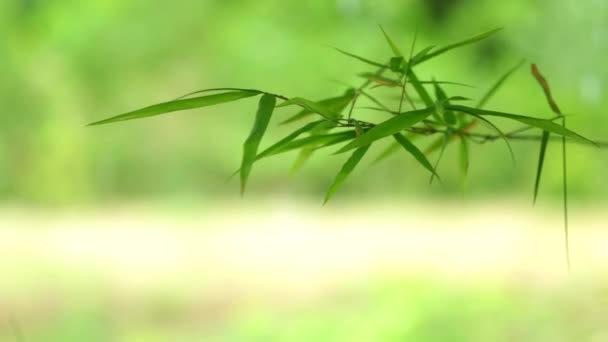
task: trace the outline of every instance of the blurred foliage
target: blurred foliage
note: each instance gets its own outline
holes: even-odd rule
[[[360,82],[352,76],[361,65],[333,52],[325,45],[338,46],[369,57],[382,56],[388,52],[376,25],[382,24],[396,37],[400,46],[408,46],[416,29],[420,31],[420,46],[450,42],[500,25],[506,28],[497,39],[453,54],[449,64],[433,63],[420,71],[422,77],[463,78],[490,86],[498,75],[522,57],[539,64],[552,85],[556,97],[564,112],[573,114],[569,126],[595,140],[608,136],[608,121],[603,114],[608,101],[603,95],[608,81],[608,68],[602,60],[608,50],[608,5],[604,1],[582,0],[517,0],[502,2],[476,0],[392,1],[387,0],[285,1],[274,0],[184,1],[151,4],[142,0],[109,0],[73,1],[5,0],[0,3],[0,71],[3,75],[0,85],[0,199],[46,203],[70,203],[134,197],[212,197],[236,192],[237,184],[224,181],[239,165],[241,144],[254,118],[250,103],[238,103],[117,126],[85,128],[85,123],[149,104],[171,99],[195,89],[229,85],[274,90],[283,89],[315,99],[329,92],[341,95],[343,87],[330,81],[336,79]],[[474,157],[484,162],[473,162],[467,189],[473,194],[532,191],[538,147],[517,143],[518,168],[512,167],[501,146],[474,146]],[[295,156],[266,161],[251,178],[251,192],[263,193],[288,191],[292,193],[321,195],[343,160],[328,161],[320,155],[288,183],[284,176]],[[349,193],[364,195],[392,193],[420,194],[429,192],[428,186],[417,180],[426,177],[412,162],[395,156],[381,165],[359,170],[344,188]],[[600,176],[608,172],[608,155],[603,151],[572,146],[570,159],[572,195],[587,198],[601,197],[608,189]],[[541,93],[527,71],[519,71],[505,87],[505,91],[489,103],[488,108],[496,107],[539,116],[550,115]],[[440,172],[445,181],[443,186],[434,185],[431,194],[459,193],[457,160],[446,159]],[[544,184],[546,193],[560,194],[560,159],[549,149]],[[271,139],[281,137],[287,130],[277,129]],[[477,95],[486,89],[474,89]]]
[[[552,284],[522,286],[522,282],[528,283],[529,279],[514,279],[509,283],[498,285],[487,280],[477,284],[411,277],[405,278],[376,277],[373,281],[350,284],[339,291],[309,298],[287,297],[283,294],[231,298],[230,292],[222,294],[204,288],[140,292],[126,297],[124,293],[79,281],[79,290],[75,293],[73,288],[47,290],[34,296],[38,305],[22,311],[14,326],[22,330],[25,340],[54,342],[103,341],[131,342],[146,341],[290,341],[353,341],[430,341],[480,342],[485,341],[604,341],[608,335],[606,320],[607,311],[605,282],[577,284],[576,289]],[[4,341],[11,341],[16,331],[2,327],[0,337]],[[71,283],[75,279],[62,279]]]

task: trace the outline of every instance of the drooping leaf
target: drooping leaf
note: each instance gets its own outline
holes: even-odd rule
[[[498,79],[496,83],[487,91],[478,103],[476,107],[479,108],[483,108],[487,103],[507,80],[510,76],[518,70],[526,61],[522,59],[522,60],[518,62],[515,66],[510,69]]]
[[[393,136],[398,143],[408,152],[426,169],[437,176],[436,172],[432,165],[421,151],[408,139],[400,133],[393,134]]]
[[[460,170],[462,175],[463,181],[467,177],[470,164],[470,159],[469,146],[468,141],[467,141],[465,136],[461,135],[459,136],[460,140],[460,157],[459,155],[460,163]]]
[[[502,130],[501,130],[495,125],[490,121],[483,117],[479,112],[487,112],[487,111],[476,109],[474,109],[478,111],[470,111],[471,107],[459,106],[450,106],[449,108],[453,110],[460,110],[460,112],[467,114],[472,116],[497,132],[498,134],[507,146],[511,156],[511,160],[515,161],[515,156],[512,148],[507,136],[506,136]]]
[[[436,177],[436,172],[443,157],[446,149],[450,140],[451,140],[453,135],[452,130],[448,128],[444,133],[444,134],[441,141],[442,142],[441,147],[441,149],[439,155],[433,168],[435,171],[435,173],[432,173],[429,183],[431,185]]]
[[[333,48],[337,51],[345,55],[358,60],[367,64],[383,68],[387,67],[386,65],[381,63],[370,60],[363,57],[358,56],[354,54],[350,53],[338,48]]]
[[[349,158],[338,173],[333,182],[328,190],[324,200],[325,205],[333,196],[337,190],[344,182],[357,165],[361,160],[368,150],[370,146],[369,144],[356,149]]]
[[[265,94],[261,97],[255,119],[254,125],[250,133],[243,146],[243,155],[240,174],[241,178],[241,194],[243,194],[247,185],[247,181],[253,165],[256,159],[258,148],[269,123],[276,104],[276,99],[274,95]]]
[[[399,132],[425,119],[434,111],[431,107],[419,110],[405,112],[391,118],[377,125],[370,129],[364,134],[354,140],[342,148],[336,153],[341,153],[373,143],[375,141]]]
[[[468,45],[474,43],[478,42],[487,38],[502,30],[502,28],[498,28],[493,30],[473,36],[460,42],[454,43],[438,49],[433,52],[427,54],[421,58],[415,63],[416,65],[436,57],[451,50]]]
[[[457,105],[452,105],[447,108],[457,111],[472,113],[482,116],[489,116],[500,117],[510,119],[551,132],[552,133],[567,137],[580,142],[591,144],[597,146],[596,143],[562,126],[555,123],[551,120],[542,119],[521,115],[486,110]]]
[[[562,113],[553,97],[548,83],[544,77],[540,72],[536,64],[531,64],[531,71],[533,75],[542,88],[546,98],[553,112],[559,115],[562,115]]]
[[[541,140],[540,150],[538,163],[536,176],[534,190],[534,196],[533,203],[536,203],[537,198],[539,189],[540,181],[543,169],[546,151],[550,135],[550,132],[544,130]]]
[[[348,89],[343,95],[322,100],[316,102],[325,109],[326,109],[328,113],[341,114],[347,106],[352,100],[355,94],[355,89]],[[285,124],[293,122],[309,116],[310,115],[316,113],[310,107],[306,107],[296,114],[290,118],[280,123]]]
[[[99,121],[89,124],[89,126],[106,124],[111,123],[136,119],[139,119],[172,112],[190,109],[200,108],[233,101],[258,95],[262,92],[256,91],[230,91],[230,92],[177,100],[166,102],[150,106],[123,114]]]

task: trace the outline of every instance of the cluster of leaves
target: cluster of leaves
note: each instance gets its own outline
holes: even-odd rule
[[[384,64],[338,49],[340,53],[360,61],[374,69],[358,75],[366,79],[362,86],[349,88],[344,94],[316,101],[300,97],[288,97],[254,89],[226,88],[206,89],[189,94],[175,100],[147,107],[90,124],[97,125],[142,118],[183,110],[205,107],[261,95],[253,127],[243,146],[243,155],[240,170],[241,192],[244,192],[254,163],[260,159],[295,150],[301,150],[296,166],[302,165],[314,151],[343,144],[335,154],[350,153],[349,157],[337,174],[325,197],[326,203],[367,153],[371,145],[387,139],[395,141],[376,160],[383,159],[399,150],[405,151],[429,172],[431,180],[439,177],[436,170],[447,144],[459,142],[461,171],[466,175],[469,162],[469,143],[503,140],[513,157],[510,140],[516,139],[537,140],[541,143],[534,194],[536,200],[547,146],[552,134],[562,140],[564,157],[564,195],[567,214],[566,167],[565,157],[566,140],[594,145],[594,142],[568,129],[565,124],[565,119],[552,96],[548,84],[536,66],[532,63],[532,73],[543,89],[555,117],[546,119],[524,115],[484,109],[488,101],[504,83],[524,62],[520,62],[502,76],[473,106],[461,104],[473,100],[460,96],[449,96],[444,89],[445,85],[467,86],[459,83],[430,80],[420,80],[416,73],[416,67],[449,51],[481,41],[497,33],[499,29],[476,35],[462,41],[441,47],[430,46],[416,51],[416,36],[407,57],[387,34],[382,28],[383,34],[393,54]],[[288,124],[307,119],[311,121],[262,151],[259,146],[276,108],[298,106],[300,111],[282,123]],[[357,102],[360,97],[365,97],[376,106],[363,108],[378,111],[389,117],[376,123],[356,118]],[[384,102],[372,95],[372,90],[379,87],[393,88],[398,92],[399,100],[397,108],[392,109]],[[509,119],[523,126],[519,129],[506,133],[491,121],[492,118]],[[432,143],[424,152],[413,142],[414,138],[439,135]],[[440,151],[438,159],[432,165],[427,156],[436,149]],[[496,133],[488,134],[475,129],[480,125],[484,125]],[[539,136],[530,136],[523,133],[536,128],[543,133]],[[562,119],[561,125],[555,122]]]

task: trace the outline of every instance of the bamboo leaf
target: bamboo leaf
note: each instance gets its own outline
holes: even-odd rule
[[[348,105],[352,100],[355,94],[355,89],[349,89],[343,95],[322,100],[315,102],[324,108],[328,113],[341,114]],[[293,122],[299,120],[308,116],[316,112],[310,108],[312,107],[306,107],[296,114],[290,118],[280,123],[281,124],[285,124]],[[284,104],[279,105],[284,107]]]
[[[510,69],[503,75],[496,82],[481,99],[477,105],[477,108],[483,108],[487,103],[507,80],[514,73],[526,62],[523,59],[518,62],[515,66]]]
[[[446,149],[452,137],[452,133],[451,129],[449,129],[444,132],[442,139],[441,149],[439,155],[433,168],[435,170],[437,170],[440,163],[444,155]],[[430,179],[429,184],[432,184],[435,178],[436,174],[437,173],[433,173]]]
[[[597,147],[597,144],[591,140],[584,137],[568,129],[549,120],[514,114],[486,110],[480,109],[457,105],[452,105],[447,108],[457,111],[472,113],[483,116],[489,116],[500,117],[510,119],[551,132],[552,133],[567,137],[580,142],[591,144]]]
[[[329,120],[332,121],[340,117],[340,114],[336,111],[321,103],[299,97],[295,97],[283,102],[276,107],[284,107],[292,105],[297,105],[311,112],[316,113]]]
[[[344,182],[350,174],[358,164],[369,149],[370,145],[366,145],[356,149],[349,158],[338,173],[333,182],[328,190],[324,200],[325,205],[333,196],[337,190]]]
[[[443,106],[450,104],[447,96],[443,89],[435,81],[434,83],[435,93],[437,101],[436,106],[440,112],[439,115],[442,115],[446,123],[452,126],[456,124],[456,118],[454,112],[449,110],[445,110]],[[459,97],[458,98],[454,98],[454,100],[464,100],[467,98]]]
[[[546,98],[553,112],[561,116],[562,113],[558,106],[553,97],[548,83],[544,77],[540,72],[535,64],[531,64],[531,71],[533,75],[542,88]]]
[[[276,104],[276,99],[274,95],[264,94],[260,99],[257,113],[255,119],[254,125],[250,134],[243,146],[243,155],[240,174],[241,178],[241,194],[244,193],[251,170],[257,156],[257,151],[263,136],[265,133]]]
[[[384,68],[386,68],[386,65],[381,63],[370,60],[363,57],[358,56],[354,54],[350,53],[338,48],[333,48],[340,53],[352,58],[356,59],[364,63],[374,66]]]
[[[288,144],[302,134],[310,131],[322,124],[326,122],[324,119],[319,121],[311,122],[288,135],[287,136],[271,146],[267,148],[262,152],[257,155],[256,160],[258,160],[270,155],[272,155],[284,148]]]
[[[416,65],[417,64],[418,64],[420,60],[424,58],[435,46],[436,45],[431,45],[433,46],[429,46],[418,52],[412,59],[412,64]]]
[[[424,154],[408,139],[400,133],[393,134],[393,136],[398,143],[408,152],[425,168],[433,174],[438,177],[435,170]]]
[[[380,28],[383,34],[393,53],[395,57],[403,57],[403,55],[399,50],[399,49],[393,41],[388,35],[382,26],[380,26]]]
[[[506,135],[498,127],[488,120],[483,117],[482,116],[481,112],[488,112],[488,111],[462,106],[451,106],[448,108],[455,110],[465,113],[474,117],[484,123],[488,126],[496,131],[507,146],[509,150],[512,160],[515,161],[515,156],[513,150],[509,141]]]
[[[233,101],[258,95],[262,92],[251,90],[253,91],[234,91],[192,98],[182,99],[166,102],[150,106],[123,114],[99,121],[89,124],[89,126],[98,125],[143,118],[154,116],[171,112],[204,107]]]
[[[476,35],[462,41],[447,45],[447,46],[440,48],[433,52],[427,54],[423,57],[418,60],[415,64],[419,64],[425,61],[429,60],[449,51],[458,48],[471,44],[478,42],[487,38],[502,30],[502,28],[496,28],[498,29],[491,30],[487,32]]]
[[[538,163],[535,183],[534,190],[534,196],[533,203],[535,204],[537,199],[539,188],[541,176],[542,174],[545,157],[546,150],[548,142],[550,136],[550,132],[544,130],[541,140],[540,150]]]
[[[399,132],[425,119],[433,112],[433,108],[426,108],[424,109],[401,113],[377,125],[370,129],[364,134],[354,140],[342,148],[336,153],[341,153],[373,143],[375,141]]]
[[[424,87],[420,82],[413,70],[410,69],[408,72],[408,78],[410,79],[409,83],[413,85],[415,90],[423,101],[427,107],[432,107],[434,103],[431,97],[427,91]]]
[[[460,138],[460,167],[461,173],[463,177],[463,181],[467,177],[470,164],[470,160],[469,145],[465,137],[466,136],[461,135]]]

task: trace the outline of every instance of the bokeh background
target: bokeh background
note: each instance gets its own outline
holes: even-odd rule
[[[241,146],[251,126],[256,99],[101,127],[84,127],[87,123],[204,88],[219,87],[258,88],[285,95],[319,99],[343,93],[344,87],[335,80],[357,85],[365,65],[334,52],[332,45],[382,62],[390,53],[377,24],[383,25],[406,51],[418,29],[420,47],[445,44],[497,27],[505,27],[498,36],[420,66],[421,77],[469,83],[477,88],[448,88],[459,95],[478,97],[521,58],[539,64],[572,128],[596,140],[608,140],[607,97],[608,3],[601,0],[427,0],[193,1],[151,2],[140,0],[4,0],[0,2],[0,288],[0,341],[453,341],[599,341],[608,340],[608,286],[602,266],[608,261],[606,249],[608,151],[575,145],[569,147],[573,276],[565,276],[561,219],[561,160],[557,143],[550,147],[538,205],[531,207],[538,144],[514,143],[516,165],[501,144],[472,145],[470,176],[463,186],[458,170],[457,147],[449,148],[439,170],[445,181],[429,186],[426,172],[400,153],[375,166],[366,159],[324,209],[320,201],[345,157],[329,157],[330,151],[317,153],[297,174],[290,174],[296,153],[257,163],[245,199],[238,197],[238,183],[226,181],[239,164]],[[488,108],[547,117],[551,115],[541,91],[524,66],[489,103]],[[286,135],[291,127],[272,125],[264,144]]]

